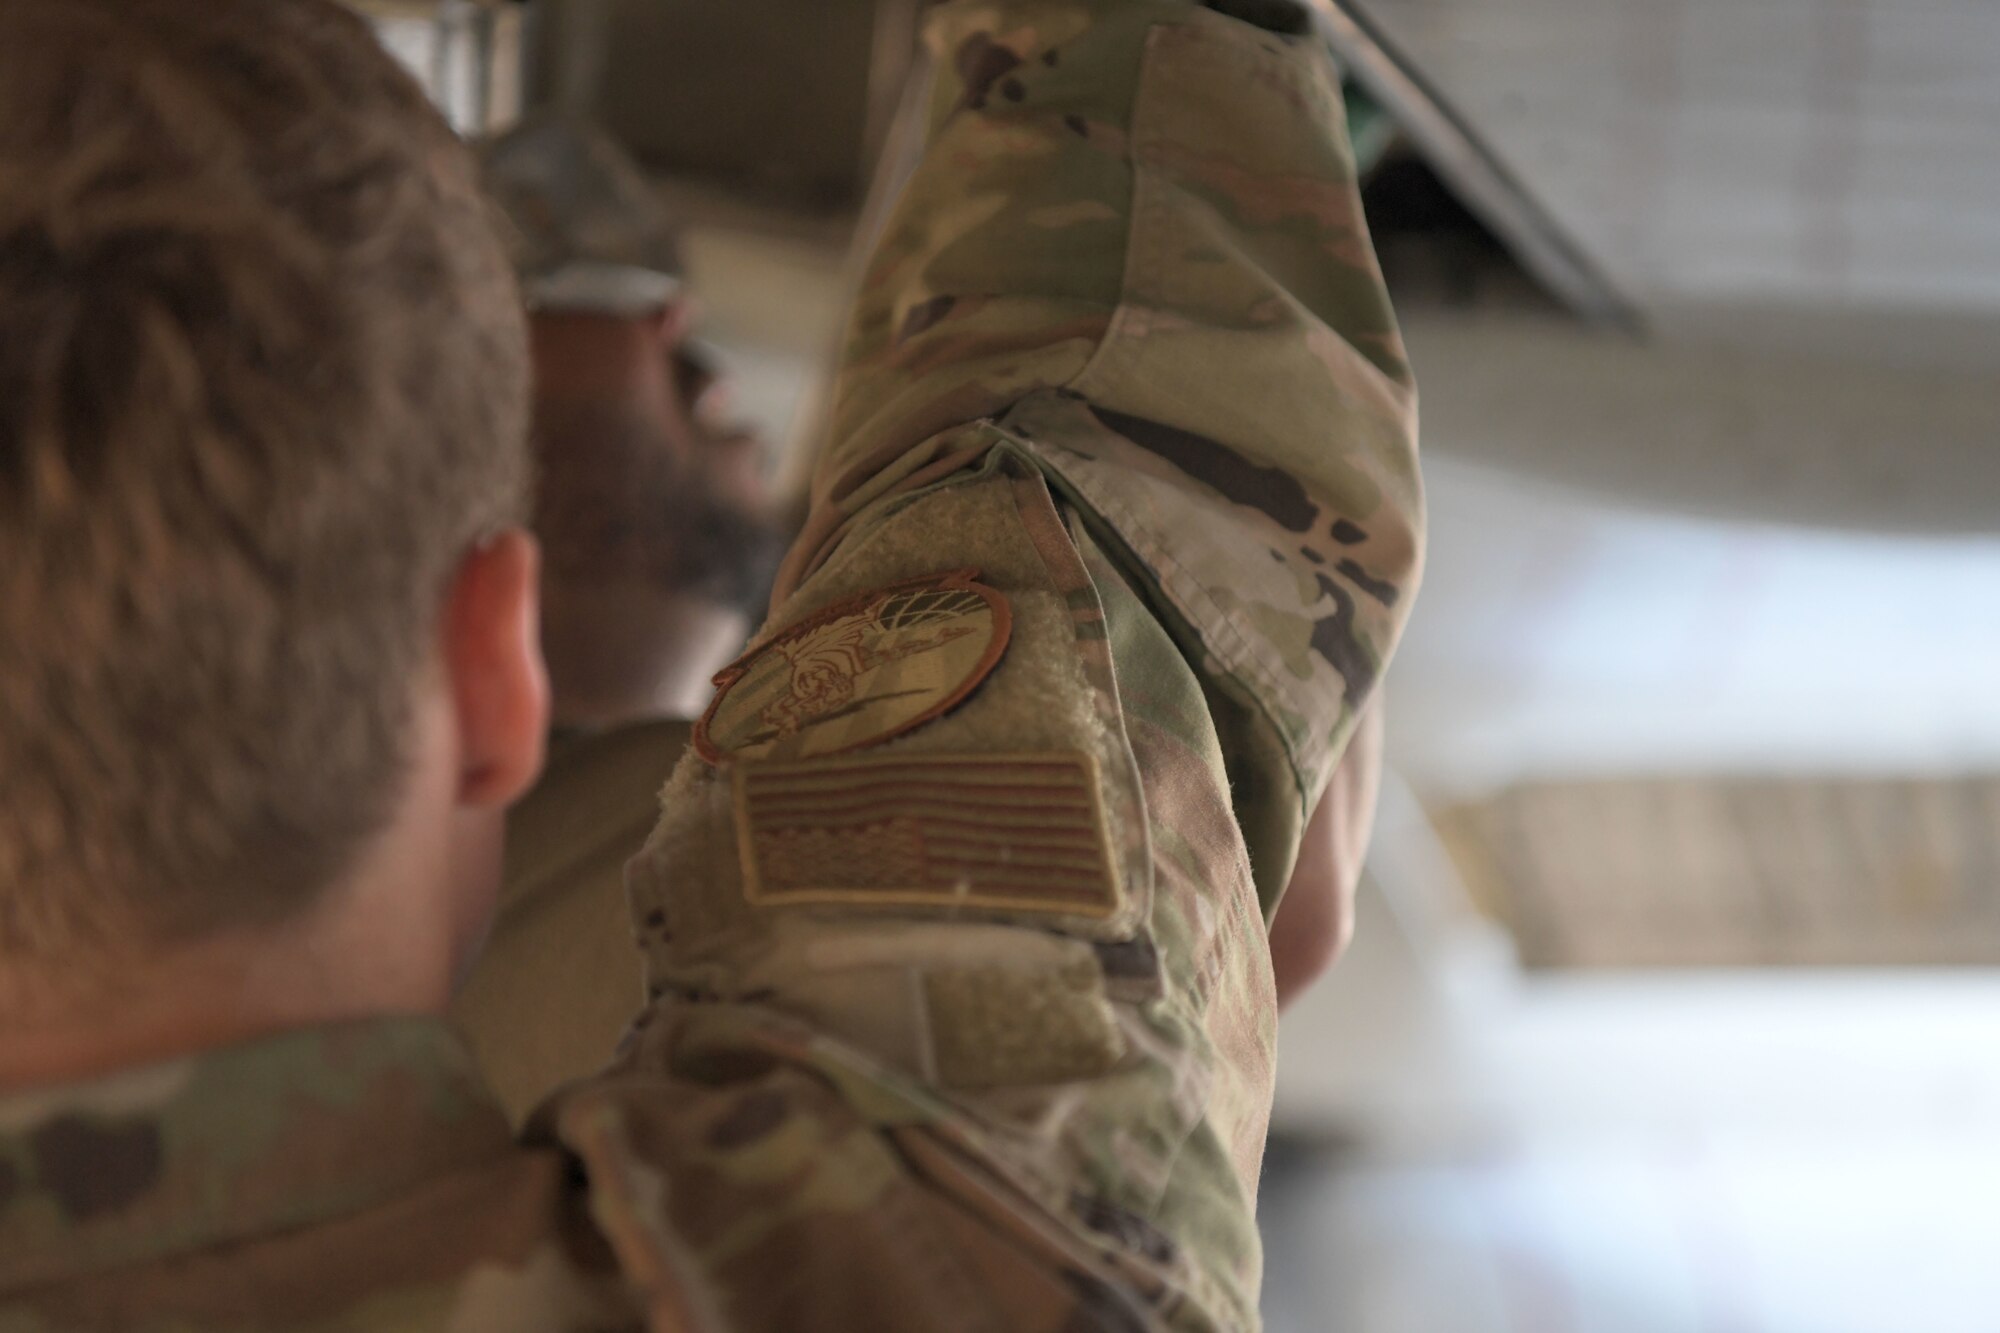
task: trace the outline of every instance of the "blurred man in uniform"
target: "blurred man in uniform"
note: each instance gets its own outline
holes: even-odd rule
[[[317,0],[13,0],[0,21],[0,757],[0,1327],[55,1328],[1215,1329],[1256,1324],[1255,1182],[1270,1099],[1274,995],[1265,925],[1407,613],[1421,546],[1410,384],[1355,195],[1334,75],[1296,7],[1273,0],[1067,0],[939,5],[927,31],[939,69],[928,148],[891,219],[856,308],[807,528],[782,565],[767,625],[721,677],[630,878],[651,997],[612,1068],[552,1098],[519,1142],[437,1014],[492,909],[502,808],[534,781],[546,722],[534,542],[522,528],[525,337],[463,153],[359,26]]]
[[[766,597],[781,545],[771,513],[762,440],[730,422],[720,408],[714,354],[693,339],[695,317],[675,221],[623,151],[585,124],[552,115],[517,128],[485,147],[485,169],[529,315],[535,386],[533,413],[538,479],[536,530],[545,550],[545,649],[558,683],[559,724],[600,727],[664,713],[691,715],[705,705],[711,673],[741,645]]]
[[[624,891],[624,865],[654,825],[663,777],[686,746],[715,672],[741,648],[782,551],[760,440],[724,415],[714,353],[697,343],[676,223],[623,151],[586,125],[555,117],[534,120],[485,146],[484,167],[529,314],[536,493],[532,528],[543,549],[542,640],[553,692],[549,762],[535,788],[509,814],[505,871],[496,926],[452,1010],[497,1094],[517,1118],[558,1083],[600,1069],[643,1000],[643,981]]]

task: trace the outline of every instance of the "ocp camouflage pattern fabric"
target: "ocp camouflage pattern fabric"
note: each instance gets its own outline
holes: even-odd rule
[[[1333,73],[1289,4],[1243,0],[960,0],[933,9],[930,143],[882,239],[855,315],[812,515],[758,643],[871,590],[968,569],[1006,601],[1012,628],[1003,655],[971,694],[940,715],[853,753],[774,760],[679,755],[653,836],[628,873],[650,998],[608,1069],[549,1098],[517,1144],[457,1041],[436,1024],[386,1021],[312,1031],[0,1103],[0,1329],[465,1328],[1177,1330],[1254,1328],[1260,1261],[1253,1206],[1272,1088],[1275,1006],[1265,927],[1304,823],[1393,647],[1417,580],[1420,525],[1410,383],[1361,220]],[[1004,896],[907,891],[938,858],[921,840],[969,816],[1022,819],[1063,875],[996,875]],[[745,839],[826,832],[897,847],[828,871],[840,892],[814,894],[811,867],[787,864],[784,893],[753,894]]]
[[[1181,648],[1226,701],[1239,815],[1252,840],[1261,899],[1274,910],[1308,816],[1400,634],[1420,570],[1422,511],[1411,378],[1362,215],[1336,73],[1287,4],[1055,3],[946,5],[934,14],[930,42],[938,70],[928,149],[888,223],[850,324],[828,447],[815,477],[813,520],[780,579],[780,595],[822,559],[870,504],[957,465],[973,449],[956,427],[985,418],[1019,442],[1110,532]],[[1268,26],[1262,30],[1214,11],[1235,9]]]
[[[259,1329],[603,1329],[639,1327],[619,1272],[591,1233],[569,1164],[555,1151],[522,1151],[464,1047],[438,1023],[413,1020],[368,1022],[296,1032],[214,1054],[128,1071],[90,1084],[0,1101],[0,1331],[130,1330],[217,1333]]]

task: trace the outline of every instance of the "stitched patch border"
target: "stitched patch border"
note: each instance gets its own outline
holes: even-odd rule
[[[876,745],[936,720],[965,701],[1001,661],[1011,637],[1012,611],[1005,594],[980,582],[977,568],[964,568],[881,586],[833,603],[750,650],[713,679],[718,691],[694,732],[694,748],[712,764],[767,757],[790,760],[837,755]]]
[[[996,752],[852,757],[795,762],[763,761],[738,764],[733,775],[735,815],[745,897],[761,908],[803,905],[963,908],[1101,920],[1116,914],[1124,900],[1094,757],[1083,752]]]

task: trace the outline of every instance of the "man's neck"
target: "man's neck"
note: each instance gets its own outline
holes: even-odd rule
[[[405,895],[399,920],[393,891],[342,891],[296,920],[272,928],[215,935],[171,948],[133,948],[58,969],[0,965],[0,1011],[9,1015],[0,1029],[0,1094],[76,1081],[254,1040],[287,1030],[367,1017],[441,1012],[448,1000],[453,969],[450,949],[435,924],[413,919]]]
[[[255,1002],[253,986],[226,983],[221,976],[175,967],[149,971],[147,977],[123,979],[96,992],[87,1001],[50,999],[47,988],[11,976],[0,987],[0,996],[38,991],[41,998],[13,1011],[21,1016],[0,1039],[0,1094],[92,1079],[127,1067],[137,1067],[250,1041],[333,1016]]]

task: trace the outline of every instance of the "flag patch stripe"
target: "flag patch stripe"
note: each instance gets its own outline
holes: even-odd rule
[[[975,805],[949,805],[929,799],[896,804],[897,819],[921,819],[927,825],[1025,833],[1072,833],[1096,838],[1096,823],[1086,815],[1079,817],[1067,811],[982,811]],[[829,829],[846,829],[879,823],[880,803],[847,809],[802,808],[757,804],[767,824],[782,821],[786,827]]]
[[[836,813],[849,811],[861,816],[886,806],[898,809],[921,803],[942,808],[981,811],[993,810],[1032,815],[1063,817],[1084,825],[1092,823],[1093,807],[1088,803],[1071,800],[1059,794],[1023,794],[1011,799],[968,797],[934,784],[846,795],[822,794],[807,796],[769,793],[752,787],[752,791],[761,806],[774,810]]]

